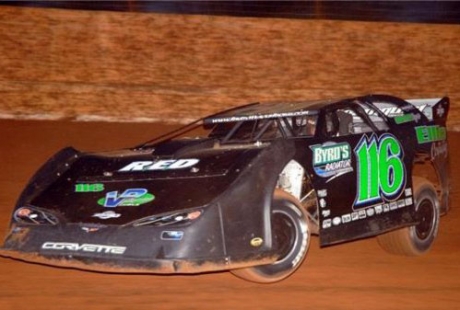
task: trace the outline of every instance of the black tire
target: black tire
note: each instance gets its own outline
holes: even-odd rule
[[[440,216],[439,203],[435,189],[430,182],[422,178],[414,177],[413,182],[414,196],[417,215],[420,220],[419,224],[400,229],[378,236],[378,241],[381,247],[389,253],[408,256],[419,256],[429,251],[436,237],[439,227]]]
[[[279,250],[280,256],[277,261],[271,264],[232,270],[230,271],[236,276],[246,280],[258,283],[272,283],[280,281],[288,277],[297,270],[306,257],[310,242],[310,230],[308,226],[308,220],[306,212],[301,206],[299,201],[292,196],[281,190],[276,190],[274,194],[272,206],[272,222],[273,240],[274,244],[279,244]]]

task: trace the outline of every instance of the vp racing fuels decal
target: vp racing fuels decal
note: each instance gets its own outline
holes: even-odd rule
[[[105,197],[98,200],[98,204],[110,208],[114,208],[120,206],[138,206],[150,202],[154,200],[155,196],[149,193],[148,193],[147,189],[143,188],[132,188],[126,190],[121,194],[117,191],[112,191],[107,193]]]
[[[316,174],[321,177],[326,178],[334,176],[337,176],[353,171],[351,164],[351,149],[349,144],[345,142],[340,143],[332,142],[327,142],[323,144],[318,144],[310,146],[310,147],[313,152],[313,167]]]
[[[354,150],[357,160],[357,193],[354,206],[366,205],[372,202],[387,201],[392,201],[397,199],[400,195],[406,183],[406,172],[403,160],[404,153],[401,144],[393,135],[387,133],[378,137],[374,134],[369,137],[364,135]]]

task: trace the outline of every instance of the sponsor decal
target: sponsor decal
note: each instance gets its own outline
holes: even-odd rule
[[[324,198],[321,198],[319,201],[320,206],[321,208],[325,208],[327,205],[327,204]]]
[[[383,211],[385,212],[389,212],[390,210],[389,204],[384,204],[383,207]]]
[[[353,221],[355,221],[359,219],[359,215],[358,212],[353,212],[351,215],[352,222]]]
[[[111,211],[106,211],[101,213],[97,213],[93,215],[92,216],[92,217],[96,217],[102,219],[104,219],[117,218],[121,216],[121,214]]]
[[[87,184],[81,183],[75,185],[75,192],[85,193],[86,192],[100,192],[104,190],[104,184],[99,183]]]
[[[244,121],[249,121],[265,119],[276,118],[287,117],[291,117],[316,114],[308,109],[304,111],[298,111],[286,112],[266,114],[243,115],[240,116],[222,117],[209,118],[204,121],[214,124],[217,123],[233,122]]]
[[[410,188],[406,188],[404,192],[406,196],[412,196],[412,189]]]
[[[263,243],[263,239],[259,237],[254,237],[256,238],[251,239],[250,244],[251,246],[256,247],[260,247]]]
[[[440,105],[436,110],[436,115],[439,117],[443,117],[443,116],[445,112],[445,108],[444,110],[443,106]]]
[[[121,194],[117,191],[112,191],[107,193],[106,196],[98,200],[98,204],[105,207],[112,208],[123,206],[138,206],[150,202],[154,200],[155,196],[149,193],[148,193],[147,189],[143,188],[132,188],[126,190]]]
[[[163,231],[161,234],[161,239],[164,240],[171,240],[178,241],[182,239],[184,235],[184,232],[182,231]]]
[[[324,178],[341,175],[350,172],[354,170],[351,166],[351,149],[349,144],[345,142],[341,143],[327,142],[323,144],[318,144],[310,146],[313,153],[313,167],[317,175]]]
[[[337,226],[349,223],[379,215],[403,208],[407,206],[412,205],[413,200],[412,197],[406,197],[408,198],[401,199],[390,204],[379,204],[368,207],[348,214],[344,214],[339,217],[335,217],[331,220],[332,219],[327,219],[323,220],[322,229],[330,228],[332,225]]]
[[[126,251],[126,247],[120,246],[114,246],[94,244],[85,244],[62,242],[46,242],[42,244],[41,248],[44,250],[70,251],[79,252],[105,253],[108,254],[116,254],[121,255]]]
[[[336,226],[340,225],[341,223],[341,218],[339,217],[335,217],[332,221],[333,225]]]
[[[374,201],[389,201],[397,199],[401,194],[406,182],[406,173],[403,161],[404,152],[402,147],[397,139],[392,134],[384,134],[379,137],[373,135],[370,137],[364,135],[354,150],[357,158],[357,194],[354,205],[358,207]]]
[[[439,158],[445,158],[447,157],[448,149],[447,142],[445,141],[440,141],[432,144],[431,151],[431,155],[432,159]]]
[[[322,216],[325,217],[329,217],[331,213],[331,212],[328,208],[327,210],[323,210],[322,212]]]
[[[379,108],[380,111],[387,116],[391,117],[395,117],[395,118],[399,116],[404,112],[402,111],[409,111],[413,110],[413,106],[411,105],[405,105],[407,106],[395,107],[395,106]],[[425,104],[424,104],[419,106],[417,104],[416,108],[420,111],[422,112],[429,106]],[[365,109],[365,112],[369,115],[377,115],[377,113],[373,110],[369,109]]]
[[[342,221],[343,223],[347,223],[352,221],[352,217],[351,214],[346,214],[342,216]]]
[[[375,212],[374,208],[367,208],[366,210],[366,214],[368,217],[372,217],[375,213]]]
[[[443,127],[436,125],[432,125],[434,126],[421,126],[415,127],[416,135],[418,143],[421,144],[433,142],[446,140],[446,138],[447,132],[445,127]]]
[[[396,123],[397,124],[401,124],[409,122],[414,121],[414,115],[411,113],[407,114],[401,115],[398,116],[395,116],[394,119]]]
[[[327,189],[322,189],[317,191],[317,196],[321,198],[326,197],[327,197]]]
[[[398,208],[398,204],[395,202],[391,202],[390,205],[390,210],[396,210]]]
[[[148,161],[139,161],[133,162],[122,168],[118,170],[119,172],[142,171],[156,171],[167,170],[182,169],[191,167],[197,164],[200,161],[197,159],[180,159],[176,160],[170,160]]]

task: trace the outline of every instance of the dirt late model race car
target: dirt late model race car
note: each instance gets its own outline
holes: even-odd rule
[[[449,183],[446,120],[449,108],[449,98],[407,100],[385,95],[369,95],[349,99],[303,102],[256,103],[218,113],[131,149],[98,153],[80,152],[72,148],[63,149],[48,161],[33,177],[21,195],[13,212],[10,229],[0,253],[3,256],[52,265],[99,271],[136,273],[196,273],[227,270],[244,279],[262,283],[270,283],[286,278],[298,268],[307,254],[311,235],[318,235],[321,247],[377,235],[379,244],[390,252],[407,255],[419,255],[429,250],[437,234],[440,216],[448,212]]]

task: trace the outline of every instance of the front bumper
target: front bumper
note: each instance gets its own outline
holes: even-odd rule
[[[71,254],[65,255],[43,255],[39,253],[23,252],[0,248],[0,257],[9,258],[22,261],[57,267],[109,273],[156,274],[191,274],[220,271],[243,268],[251,266],[268,264],[272,263],[276,260],[276,256],[267,256],[244,261],[233,261],[229,258],[214,259],[208,260],[203,259],[187,260],[153,259],[149,260],[126,258],[119,259],[109,258],[88,257]]]
[[[211,228],[204,240],[202,234],[192,226],[184,227],[180,230],[183,237],[179,240],[162,240],[162,236],[165,229],[148,227],[126,228],[113,227],[89,228],[82,224],[62,226],[13,227],[0,251],[0,256],[30,262],[60,267],[114,273],[186,274],[219,271],[272,263],[278,259],[274,253],[262,252],[255,254],[232,257],[226,255],[221,236],[213,233]]]

